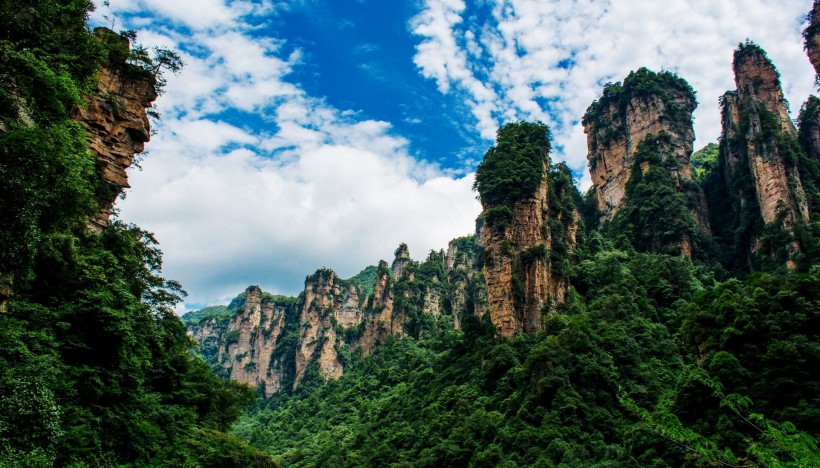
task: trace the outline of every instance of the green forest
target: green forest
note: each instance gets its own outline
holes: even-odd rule
[[[809,156],[806,130],[794,137],[768,127],[765,134],[803,176],[807,202],[814,216],[796,227],[803,249],[796,268],[787,268],[773,245],[784,240],[782,230],[763,225],[752,201],[734,215],[721,182],[720,146],[711,144],[692,156],[693,177],[709,199],[724,200],[712,219],[715,236],[705,236],[692,214],[694,201],[675,188],[665,134],[646,139],[638,148],[622,211],[611,222],[600,223],[590,194],[580,194],[566,165],[550,163],[551,129],[540,121],[505,124],[477,171],[475,187],[487,208],[479,222],[502,233],[512,221],[515,203],[530,196],[547,177],[552,201],[545,232],[553,241],[550,251],[529,252],[533,256],[551,256],[552,273],[569,281],[567,298],[535,334],[499,339],[488,314],[463,317],[458,331],[451,316],[425,317],[416,289],[446,288],[441,256],[435,252],[413,267],[414,283],[395,281],[396,307],[408,319],[409,336],[388,339],[368,356],[346,355],[344,376],[327,382],[311,367],[301,385],[263,399],[255,388],[215,374],[217,346],[196,346],[173,307],[186,296],[181,284],[161,277],[162,254],[151,232],[115,220],[98,234],[87,227],[99,209],[100,177],[83,128],[71,116],[93,89],[101,66],[121,67],[162,83],[162,70],[173,72],[180,65],[169,51],[122,50],[120,38],[93,34],[87,23],[91,0],[41,0],[23,3],[0,0],[0,253],[0,467],[184,466],[188,467],[377,466],[820,467],[820,223],[820,162]],[[624,107],[624,93],[658,93],[694,106],[694,90],[675,74],[639,69],[622,83],[608,84],[583,119],[596,119],[607,105]],[[270,295],[262,298],[283,305],[288,338],[277,352],[293,354],[299,329],[297,298]],[[186,322],[229,322],[246,304],[242,294],[226,306],[213,306],[185,316]],[[384,263],[347,280],[370,294]],[[483,258],[475,235],[455,242],[481,269]],[[816,122],[820,101],[813,97],[800,113],[800,130]],[[580,211],[578,242],[571,250],[560,235]],[[757,235],[764,247],[757,258],[739,258],[740,252]],[[696,251],[689,257],[670,244],[690,238]],[[741,192],[751,200],[749,181],[741,178]]]
[[[159,277],[162,255],[153,236],[136,226],[113,222],[99,234],[88,231],[87,220],[96,214],[100,179],[82,127],[71,119],[71,113],[94,88],[95,72],[104,65],[127,67],[133,74],[155,74],[163,57],[131,56],[118,45],[121,41],[95,37],[86,24],[92,3],[86,0],[30,2],[0,1],[0,125],[0,247],[0,300],[0,467],[157,465],[162,466],[276,466],[272,459],[225,432],[254,400],[254,391],[245,385],[216,378],[209,366],[190,352],[192,343],[173,307],[185,294],[178,283]]]

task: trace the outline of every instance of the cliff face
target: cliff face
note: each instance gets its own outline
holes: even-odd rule
[[[261,388],[266,396],[300,386],[310,374],[323,380],[341,377],[350,358],[355,355],[366,356],[391,337],[412,336],[419,339],[434,331],[436,322],[444,319],[459,329],[465,316],[482,313],[484,305],[480,273],[474,263],[478,257],[473,237],[452,241],[449,258],[442,252],[433,254],[423,263],[413,262],[404,243],[397,250],[392,269],[383,261],[379,264],[372,293],[365,295],[363,286],[351,280],[341,280],[331,269],[321,269],[306,279],[304,290],[297,299],[268,295],[256,286],[249,287],[230,313],[223,307],[211,316],[196,317],[196,312],[186,319],[189,334],[201,347],[203,355],[217,370],[219,375]]]
[[[558,194],[550,193],[558,188],[551,179],[555,174],[550,172],[548,130],[544,125],[523,123],[508,125],[499,130],[497,146],[488,151],[478,171],[476,185],[481,196],[484,223],[481,228],[480,238],[484,253],[484,276],[490,318],[499,336],[508,337],[518,333],[534,333],[543,329],[544,317],[564,301],[567,285],[565,279],[556,274],[553,262],[556,244],[563,246],[567,252],[574,247],[578,221],[577,213],[570,200],[565,212],[570,214],[564,219],[556,220]],[[538,181],[531,191],[521,192],[514,200],[498,192],[509,189],[505,184],[521,185],[529,184],[534,180]],[[519,182],[521,171],[509,168],[522,165],[530,168]]]
[[[481,238],[485,254],[484,276],[487,288],[488,305],[492,322],[500,336],[511,336],[517,333],[539,331],[541,327],[545,307],[551,299],[559,299],[551,296],[552,286],[550,279],[549,265],[546,261],[546,253],[549,249],[549,238],[543,235],[542,228],[548,208],[548,184],[545,177],[537,192],[530,198],[516,202],[513,209],[513,218],[510,227],[500,231],[485,224],[482,228]],[[521,257],[524,252],[537,250],[539,254],[524,262]],[[545,155],[545,173],[548,162]]]
[[[777,244],[785,244],[785,264],[792,269],[796,268],[795,256],[802,250],[795,231],[797,225],[809,219],[809,208],[797,162],[799,158],[796,129],[789,116],[778,73],[761,48],[748,42],[736,51],[733,66],[737,90],[727,93],[722,100],[721,168],[725,190],[734,201],[731,208],[736,218],[740,218],[747,212],[759,216],[765,229],[777,229],[787,233],[789,240],[778,239]],[[763,249],[767,255],[772,251],[782,249],[783,245],[763,245],[762,229],[750,230],[746,233],[749,259]],[[810,144],[812,125],[806,125],[806,132]]]
[[[123,189],[129,187],[126,170],[132,165],[135,155],[142,152],[145,144],[150,138],[150,125],[146,111],[157,97],[156,80],[150,73],[113,61],[100,71],[96,88],[87,101],[87,105],[76,110],[73,117],[86,128],[89,138],[89,146],[97,159],[97,169],[102,181],[96,195],[100,208],[98,215],[89,221],[89,227],[95,230],[100,230],[107,224],[114,204]],[[130,47],[127,39],[115,35],[116,40],[123,42],[120,47],[126,50]],[[107,35],[110,41],[113,33],[103,30],[97,30],[98,35]]]
[[[244,304],[239,306],[231,316],[221,315],[206,317],[196,322],[188,322],[189,335],[201,346],[204,357],[212,363],[221,376],[246,383],[260,388],[267,397],[281,390],[285,378],[292,375],[292,358],[288,360],[282,341],[287,335],[288,322],[294,322],[295,309],[293,299],[264,295],[259,286],[251,286],[244,292]]]
[[[621,231],[629,231],[636,248],[643,250],[678,252],[691,257],[694,249],[694,238],[711,234],[705,197],[693,178],[690,163],[694,138],[692,113],[696,106],[694,91],[684,80],[668,72],[656,73],[643,68],[631,73],[622,83],[607,84],[602,96],[588,108],[582,122],[587,136],[588,158],[597,208],[602,222],[615,222]],[[662,227],[655,226],[657,213],[648,214],[647,207],[664,205],[674,213],[675,220]],[[683,194],[683,198],[674,196],[675,192]]]
[[[680,185],[692,180],[689,159],[692,153],[694,137],[692,122],[692,112],[696,106],[694,94],[686,83],[665,73],[657,74],[645,69],[641,69],[626,78],[623,84],[608,85],[603,96],[589,108],[583,120],[584,130],[587,136],[588,158],[598,209],[603,220],[611,220],[625,202],[626,190],[635,161],[635,154],[640,144],[649,136],[667,135],[671,156],[675,163],[670,169]]]

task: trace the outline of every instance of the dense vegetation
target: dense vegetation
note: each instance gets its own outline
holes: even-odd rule
[[[764,249],[773,236],[762,228],[754,202],[740,214],[746,224],[732,224],[733,239],[721,224],[715,240],[706,238],[698,214],[702,203],[697,185],[682,187],[668,134],[649,137],[638,147],[626,192],[626,203],[612,221],[599,225],[591,198],[578,195],[564,166],[548,168],[550,223],[545,228],[553,242],[552,265],[570,280],[569,299],[538,334],[499,342],[487,317],[464,317],[460,333],[430,320],[422,339],[390,340],[370,357],[353,362],[341,379],[269,400],[240,421],[233,433],[292,466],[819,466],[820,377],[811,371],[820,364],[820,270],[810,247],[805,251],[799,272],[786,272],[781,259],[766,249],[754,262],[736,256],[754,236],[762,233]],[[485,205],[483,221],[503,229],[515,200],[527,195],[533,179],[520,177],[530,159],[493,150],[488,152],[476,184]],[[806,177],[806,192],[813,211],[816,163],[760,111],[763,137]],[[629,93],[665,94],[679,110],[691,112],[695,94],[672,74],[631,74]],[[698,182],[716,185],[724,163],[714,143],[700,152],[694,164]],[[574,253],[568,253],[562,232],[572,225],[575,205],[585,217]],[[519,172],[508,171],[504,163],[520,157]],[[621,86],[608,94],[620,106]],[[800,121],[816,122],[809,106]],[[515,180],[515,197],[502,195]],[[518,124],[503,127],[514,136]],[[685,243],[694,255],[680,255]],[[672,86],[672,91],[660,91],[653,86]],[[803,124],[801,142],[809,143]],[[734,184],[750,184],[742,175]],[[727,196],[725,203],[740,203]]]
[[[800,112],[798,136],[782,129],[779,117],[749,97],[743,97],[736,91],[726,93],[721,99],[722,121],[730,122],[729,114],[734,111],[738,113],[738,121],[732,137],[720,140],[720,155],[732,155],[734,162],[730,165],[726,157],[719,157],[716,165],[703,176],[702,184],[709,206],[710,222],[717,248],[714,256],[727,271],[738,273],[761,269],[772,270],[791,260],[804,272],[820,258],[820,224],[817,217],[820,212],[820,169],[810,141],[812,131],[817,128],[817,99],[811,97]],[[784,224],[785,211],[781,211],[779,220],[766,225],[762,217],[753,176],[749,165],[750,149],[765,160],[777,158],[781,161],[788,176],[788,189],[796,203],[805,203],[809,209],[809,220],[798,216],[792,229]],[[761,61],[768,61],[765,51],[751,41],[739,45],[734,55],[734,67],[738,68],[741,61],[751,56]],[[800,252],[794,252],[787,247],[793,244],[800,245]],[[759,127],[749,128],[752,121],[760,122]],[[729,109],[731,103],[736,103],[737,109]],[[801,185],[798,191],[798,176]]]
[[[116,221],[98,234],[88,232],[86,224],[98,208],[95,198],[100,183],[83,129],[69,117],[93,88],[96,70],[105,65],[132,67],[133,72],[153,75],[159,71],[148,55],[133,57],[123,52],[121,39],[95,38],[85,23],[92,2],[85,0],[21,2],[2,1],[0,7],[0,220],[0,364],[0,466],[106,466],[124,464],[175,464],[272,466],[271,459],[224,432],[254,398],[251,389],[237,383],[218,380],[203,361],[190,355],[191,342],[173,308],[184,293],[177,283],[158,277],[162,257],[151,234]]]
[[[617,249],[598,234],[592,232],[572,273],[576,288],[563,312],[548,319],[545,332],[499,343],[487,319],[467,318],[462,332],[440,327],[422,339],[391,340],[368,358],[354,363],[339,380],[291,395],[280,394],[240,421],[232,433],[277,457],[287,466],[368,466],[396,464],[410,466],[650,466],[773,465],[775,460],[805,466],[817,464],[817,389],[820,379],[810,371],[820,358],[818,342],[820,271],[786,277],[759,275],[747,281],[716,283],[708,269],[684,257]]]
[[[340,379],[289,394],[279,394],[242,419],[232,433],[293,466],[813,466],[820,463],[817,441],[820,434],[820,378],[812,371],[820,362],[820,268],[815,266],[801,273],[760,273],[728,280],[710,245],[705,245],[692,211],[698,201],[677,187],[671,171],[677,168],[666,135],[656,135],[640,145],[627,191],[627,204],[611,223],[582,229],[574,254],[568,256],[561,232],[573,223],[573,205],[585,204],[561,164],[549,169],[551,257],[571,283],[569,298],[556,315],[548,316],[544,332],[499,342],[487,317],[464,317],[461,332],[427,316],[424,334],[390,341],[367,358],[353,361]],[[681,256],[679,243],[686,238],[700,255]],[[438,265],[434,252],[418,271]]]
[[[269,453],[290,466],[820,466],[820,295],[816,219],[809,220],[795,233],[804,249],[797,272],[784,272],[777,262],[740,257],[759,234],[766,259],[782,260],[775,248],[782,233],[764,230],[747,173],[740,173],[727,190],[721,180],[726,163],[709,147],[696,171],[717,209],[713,214],[718,250],[699,246],[693,199],[676,187],[664,134],[646,140],[637,151],[624,209],[612,222],[599,227],[589,199],[581,199],[566,165],[548,166],[549,129],[541,123],[506,124],[478,169],[476,184],[485,207],[483,221],[500,230],[511,220],[513,204],[532,195],[548,176],[549,221],[543,228],[552,248],[523,252],[521,262],[549,255],[555,277],[570,279],[568,299],[538,334],[498,341],[488,316],[464,316],[457,332],[448,294],[458,281],[466,285],[466,303],[478,300],[482,274],[445,270],[444,253],[432,251],[423,262],[408,262],[414,281],[390,278],[396,315],[404,316],[409,336],[390,340],[368,357],[345,356],[346,373],[339,380],[323,383],[315,365],[295,391],[285,391],[242,415],[254,400],[252,388],[215,377],[218,342],[205,343],[197,356],[173,307],[184,294],[179,284],[159,276],[162,256],[151,233],[115,221],[100,233],[89,233],[85,223],[96,212],[99,179],[82,130],[69,116],[93,88],[95,71],[105,64],[127,62],[138,73],[155,73],[158,63],[174,64],[173,53],[150,59],[142,48],[130,56],[111,35],[96,40],[84,23],[92,2],[81,0],[0,1],[0,231],[0,466],[107,466],[112,465],[273,466]],[[800,171],[811,212],[820,212],[820,171],[810,149],[810,127],[817,122],[817,100],[803,108],[799,139],[772,126],[773,117],[759,110],[762,134],[758,142],[780,150],[789,169]],[[695,92],[675,75],[640,70],[606,91],[583,118],[586,124],[610,105],[624,106],[632,96],[660,95],[670,110],[692,113]],[[286,309],[284,337],[273,353],[294,353],[299,327],[296,298],[262,295]],[[246,305],[246,293],[224,306],[213,306],[185,317],[191,323],[212,322],[223,328]],[[482,254],[473,236],[453,241],[465,262],[480,271]],[[341,284],[357,283],[366,292],[387,268],[384,262]],[[443,294],[441,319],[424,313],[421,298],[431,289]],[[577,223],[576,207],[586,216],[572,253],[565,232]],[[688,258],[671,247],[688,238],[699,254]],[[731,149],[744,157],[741,141],[721,141],[721,152]],[[282,387],[292,389],[292,368],[283,375]]]
[[[662,110],[668,122],[674,123],[678,122],[687,123],[691,121],[690,117],[697,105],[695,90],[685,80],[670,72],[664,71],[657,73],[644,67],[632,72],[622,82],[608,83],[604,86],[602,97],[592,103],[587,109],[582,119],[582,124],[592,130],[589,137],[592,141],[593,148],[604,148],[613,143],[622,142],[626,136],[627,127],[626,118],[627,108],[633,100],[659,99],[663,104]],[[589,161],[590,168],[594,168],[599,161],[594,152]]]
[[[603,228],[607,234],[613,237],[623,236],[623,240],[641,251],[664,252],[674,254],[686,249],[702,254],[704,245],[700,228],[692,213],[698,209],[699,201],[697,187],[678,187],[682,183],[673,176],[673,171],[677,169],[677,162],[673,154],[669,135],[663,134],[646,137],[640,144],[634,155],[634,164],[626,189],[626,202],[616,215],[612,222]]]
[[[545,169],[551,144],[550,129],[542,123],[517,122],[505,125],[497,131],[496,145],[485,153],[483,161],[477,168],[474,189],[478,191],[485,210],[483,216],[487,225],[502,232],[512,219],[514,203],[533,195],[543,182]]]
[[[707,175],[716,169],[718,163],[719,145],[716,143],[708,143],[708,145],[693,153],[690,159],[690,163],[692,174],[695,179],[698,183],[703,183]]]

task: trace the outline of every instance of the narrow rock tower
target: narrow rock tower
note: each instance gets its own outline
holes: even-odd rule
[[[475,187],[479,192],[483,209],[480,242],[484,250],[484,272],[490,316],[499,336],[506,337],[519,333],[533,333],[543,329],[543,317],[564,301],[567,285],[563,278],[559,278],[553,272],[553,244],[557,241],[549,224],[552,208],[550,204],[549,157],[550,144],[549,129],[544,124],[520,122],[499,128],[496,146],[488,150],[477,172]],[[555,229],[562,236],[571,232],[572,240],[559,239],[562,246],[574,245],[574,230]],[[572,205],[567,211],[571,213],[565,223],[577,223],[577,213]],[[554,199],[560,199],[560,193],[556,193]]]

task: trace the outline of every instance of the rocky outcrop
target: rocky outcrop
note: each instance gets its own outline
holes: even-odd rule
[[[152,74],[113,58],[99,73],[96,88],[87,101],[87,105],[75,110],[74,117],[87,131],[89,138],[89,146],[97,160],[97,169],[102,182],[97,190],[96,197],[100,207],[98,215],[89,221],[89,227],[94,230],[100,230],[107,224],[114,204],[123,189],[129,187],[126,170],[133,164],[135,155],[142,152],[145,144],[150,138],[150,125],[146,111],[157,97],[156,80]],[[116,47],[127,51],[130,45],[127,39],[103,28],[94,31],[102,40],[119,42]]]
[[[689,160],[692,153],[694,137],[692,114],[696,106],[694,93],[686,82],[668,72],[657,74],[644,68],[632,73],[621,83],[607,85],[601,98],[591,105],[583,119],[584,130],[587,136],[588,160],[598,208],[603,220],[610,220],[624,204],[627,184],[635,163],[635,154],[640,144],[648,137],[663,134],[668,136],[671,155],[676,163],[671,170],[681,186],[692,179]]]
[[[484,223],[481,228],[480,241],[483,251],[483,274],[486,286],[487,305],[492,322],[499,337],[509,337],[519,333],[534,333],[543,329],[545,315],[554,311],[564,300],[567,284],[564,277],[555,274],[554,254],[556,245],[574,246],[576,229],[569,226],[554,230],[549,221],[558,221],[555,217],[559,207],[551,205],[550,191],[556,188],[551,179],[548,141],[538,128],[532,129],[529,124],[509,124],[501,129],[496,147],[487,152],[477,175],[477,187],[481,196]],[[519,176],[520,172],[508,172],[509,166],[529,165],[532,171],[521,181],[541,180],[530,193],[523,193],[516,200],[495,196],[492,184]],[[568,222],[578,222],[577,212],[570,201],[566,211],[572,213]]]
[[[473,238],[462,238],[451,243],[451,268],[444,270],[445,255],[442,251],[421,264],[411,260],[406,244],[397,249],[392,270],[384,260],[379,263],[373,292],[365,296],[363,287],[354,281],[341,279],[330,269],[321,269],[306,278],[304,290],[297,299],[264,294],[258,286],[249,286],[227,319],[222,312],[194,319],[197,313],[193,313],[187,324],[189,334],[200,345],[204,357],[218,370],[218,374],[260,388],[266,396],[299,387],[311,373],[321,379],[334,379],[340,377],[352,353],[367,356],[391,337],[398,338],[410,335],[422,339],[436,327],[428,325],[452,317],[454,325],[459,327],[464,316],[482,308],[481,286],[475,284],[482,277],[475,265],[477,248]],[[431,278],[429,271],[440,271],[442,275]],[[459,304],[456,312],[448,305],[454,302]],[[429,263],[433,257],[440,257],[437,264]]]
[[[264,395],[269,396],[281,390],[284,378],[288,375],[288,361],[282,351],[281,340],[285,337],[286,319],[294,314],[293,301],[286,298],[277,299],[269,295],[264,295],[259,286],[249,286],[244,294],[244,305],[240,306],[231,317],[219,316],[205,317],[196,322],[188,323],[189,334],[202,348],[206,359],[210,358],[219,375],[260,388]]]
[[[408,271],[408,267],[412,262],[409,253],[409,249],[405,243],[401,243],[394,253],[395,257],[391,265],[391,271],[393,279],[399,279],[407,275],[412,273]]]
[[[620,224],[648,227],[637,229],[645,233],[642,239],[636,239],[636,248],[667,252],[676,251],[688,256],[693,254],[693,237],[711,235],[707,205],[702,191],[693,178],[690,163],[694,138],[692,115],[696,105],[694,92],[686,81],[669,72],[656,73],[642,68],[632,73],[621,83],[606,85],[602,96],[589,107],[583,119],[588,147],[588,159],[600,221],[612,221],[628,207],[624,215],[630,219]],[[630,200],[630,191],[648,196],[650,192],[666,198],[665,203],[674,202],[677,221],[667,228],[653,229],[651,225],[658,221],[645,218],[634,204],[642,201]],[[684,194],[685,205],[677,206],[679,199],[668,195],[670,189]],[[664,174],[646,174],[652,169]]]
[[[782,229],[792,239],[785,243],[788,268],[796,268],[794,257],[802,250],[794,231],[796,225],[809,219],[809,210],[794,152],[797,148],[797,131],[788,114],[788,105],[783,94],[778,73],[762,49],[755,44],[747,43],[740,46],[735,53],[733,66],[737,90],[727,93],[722,99],[722,113],[723,127],[721,151],[723,178],[727,191],[733,199],[739,200],[732,205],[736,217],[740,217],[755,204],[764,225]],[[751,232],[749,242],[752,254],[757,254],[761,247],[761,232]],[[736,182],[746,179],[751,183],[746,185]],[[780,244],[769,249],[780,249]]]
[[[317,363],[320,374],[325,378],[339,378],[343,371],[343,364],[340,360],[337,349],[339,338],[338,331],[359,326],[362,320],[358,291],[355,285],[340,282],[332,270],[322,269],[306,279],[299,322],[300,326],[299,344],[296,353],[296,372],[294,386],[298,386],[304,377],[307,367],[313,362]]]
[[[380,261],[378,267],[377,275],[373,293],[368,299],[366,304],[363,330],[360,339],[356,342],[356,347],[360,348],[364,355],[369,355],[378,345],[383,343],[389,336],[404,335],[404,322],[398,317],[394,317],[394,304],[393,278],[386,262]],[[395,256],[399,257],[400,248]]]

